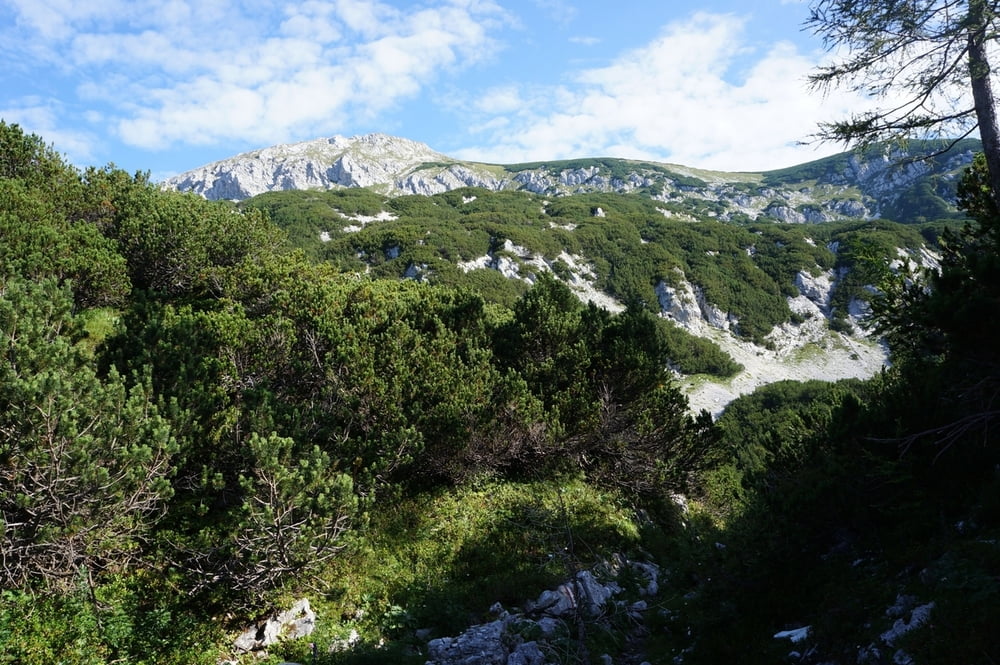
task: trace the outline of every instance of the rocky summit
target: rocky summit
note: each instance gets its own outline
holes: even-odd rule
[[[696,212],[726,221],[745,221],[763,218],[790,223],[816,223],[846,219],[888,218],[902,222],[918,221],[929,213],[939,217],[955,216],[955,182],[980,146],[978,141],[966,140],[951,144],[915,141],[907,146],[878,146],[863,152],[845,153],[781,170],[754,173],[709,171],[686,166],[611,158],[591,158],[508,165],[469,162],[448,157],[419,142],[383,134],[370,134],[349,138],[339,136],[254,150],[183,173],[164,181],[164,187],[193,192],[210,199],[244,200],[265,192],[285,190],[327,190],[352,187],[366,187],[390,196],[410,194],[432,195],[464,187],[477,187],[493,191],[520,190],[552,196],[599,192],[636,193],[666,202],[687,202]]]
[[[378,187],[395,182],[403,174],[417,170],[423,165],[449,159],[421,143],[380,134],[371,134],[353,138],[333,137],[286,145],[279,145],[238,155],[182,174],[166,181],[166,186],[185,191],[192,191],[209,199],[243,200],[264,192],[295,189],[332,189],[338,187]]]

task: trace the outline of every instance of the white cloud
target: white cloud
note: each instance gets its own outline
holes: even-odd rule
[[[161,151],[177,146],[266,145],[376,127],[385,129],[430,118],[428,127],[448,111],[461,115],[446,141],[474,146],[451,154],[494,163],[604,155],[631,157],[728,170],[782,167],[816,157],[795,144],[815,133],[817,121],[843,118],[860,103],[855,95],[833,94],[825,98],[806,92],[805,78],[823,55],[801,52],[789,43],[753,47],[742,17],[702,13],[668,25],[646,45],[619,54],[604,66],[567,71],[572,61],[559,61],[554,41],[545,52],[503,53],[498,34],[523,45],[527,26],[490,0],[437,0],[411,4],[397,0],[29,0],[0,0],[4,21],[0,21],[0,51],[12,85],[0,104],[22,112],[36,108],[34,128],[69,152],[89,153],[98,132],[106,130],[130,146]],[[588,12],[564,0],[533,0],[545,16],[568,20]],[[589,49],[595,38],[564,37],[592,62],[606,54],[616,35],[601,33],[601,49]],[[24,92],[46,99],[65,93],[64,107],[19,98],[13,84],[25,81]],[[459,76],[479,64],[495,65],[477,77]],[[93,133],[64,129],[82,121]],[[526,82],[547,75],[553,83]],[[41,86],[29,77],[43,71]]]
[[[76,0],[8,0],[9,4],[15,9],[19,26],[37,31],[39,37],[45,40],[61,40],[70,36],[77,30],[77,26],[109,18],[119,18],[127,15],[128,3],[122,0],[107,0],[100,2],[80,2]]]
[[[778,168],[820,156],[796,144],[815,132],[817,120],[841,117],[861,101],[846,95],[826,99],[807,92],[805,79],[819,55],[799,53],[790,43],[778,43],[766,52],[754,52],[745,44],[743,19],[730,15],[701,14],[667,26],[655,41],[623,54],[608,66],[578,72],[575,86],[552,89],[491,90],[475,107],[486,111],[495,100],[525,98],[521,112],[512,115],[512,124],[491,132],[488,117],[479,120],[481,147],[460,151],[465,158],[519,161],[605,155],[663,160],[687,165],[728,170],[752,170]],[[498,104],[501,113],[511,105]],[[839,148],[827,145],[826,154]]]
[[[566,24],[570,23],[579,13],[577,8],[565,0],[534,0],[534,4],[547,13],[556,23]]]
[[[285,11],[287,18],[280,24],[280,30],[284,35],[317,43],[325,44],[335,42],[342,38],[342,27],[336,19],[333,5],[326,2],[311,1],[287,7]]]
[[[58,120],[61,114],[58,104],[37,99],[28,99],[24,105],[0,109],[0,118],[9,124],[18,124],[26,133],[39,135],[49,144],[53,145],[58,152],[66,156],[70,163],[79,163],[92,160],[94,153],[95,137],[87,132],[61,129]]]
[[[433,7],[398,8],[369,0],[336,0],[329,2],[248,3],[248,9],[235,0],[161,1],[82,3],[71,0],[12,0],[18,22],[34,32],[29,36],[44,44],[52,56],[72,67],[80,97],[101,101],[114,110],[106,115],[126,144],[158,150],[177,144],[208,144],[217,141],[275,142],[297,136],[336,132],[357,117],[368,118],[420,92],[444,70],[468,66],[493,50],[485,24],[503,13],[490,1],[452,0]],[[129,81],[120,73],[128,69]]]
[[[486,93],[474,101],[476,109],[481,112],[491,114],[508,114],[515,113],[522,109],[526,103],[516,85],[508,85],[491,88]]]
[[[399,20],[399,14],[395,8],[366,0],[338,0],[333,3],[336,7],[336,13],[349,29],[360,34],[365,38],[370,39],[386,34],[387,29]]]

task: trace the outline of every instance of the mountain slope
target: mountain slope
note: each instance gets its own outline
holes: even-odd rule
[[[467,188],[432,196],[387,196],[357,189],[270,192],[241,203],[241,207],[260,209],[288,233],[291,243],[317,260],[327,262],[344,271],[385,279],[406,279],[473,289],[491,301],[509,305],[544,273],[552,273],[582,299],[616,312],[635,302],[654,312],[672,329],[677,344],[675,360],[694,407],[718,412],[735,397],[765,383],[783,379],[833,379],[871,376],[885,363],[885,350],[864,335],[858,324],[864,316],[869,293],[865,262],[868,255],[932,266],[933,225],[903,225],[881,220],[833,222],[813,225],[783,224],[763,220],[742,225],[702,217],[696,222],[681,220],[649,197],[600,194],[548,197],[530,193]],[[727,355],[744,367],[735,377],[727,368],[734,365]]]
[[[431,195],[465,187],[525,191],[552,196],[595,192],[638,193],[664,203],[675,215],[711,216],[726,221],[744,221],[768,218],[784,222],[813,223],[844,219],[888,218],[908,222],[956,216],[953,193],[957,175],[970,161],[980,142],[971,140],[960,141],[942,154],[925,159],[916,159],[946,148],[942,143],[914,142],[905,152],[883,146],[862,154],[846,153],[786,169],[761,173],[733,173],[706,171],[684,166],[608,158],[593,158],[510,165],[493,165],[456,160],[411,140],[380,134],[372,134],[351,138],[335,137],[266,148],[219,161],[168,179],[163,186],[196,193],[210,199],[242,200],[266,192],[289,190],[325,190],[363,186],[390,196],[409,194]]]
[[[919,265],[934,265],[932,244],[940,227],[918,223],[960,216],[954,206],[956,180],[980,145],[968,139],[953,146],[915,141],[906,153],[882,148],[842,154],[767,173],[721,173],[667,164],[600,158],[501,166],[464,162],[441,154],[420,143],[380,134],[349,138],[338,137],[264,149],[231,158],[179,176],[165,184],[210,198],[241,200],[240,206],[262,209],[287,232],[294,246],[345,271],[466,287],[500,303],[511,304],[543,271],[555,274],[583,300],[617,312],[628,302],[642,303],[674,327],[678,370],[693,408],[718,412],[739,395],[780,379],[835,379],[872,376],[887,361],[885,350],[862,331],[870,280],[864,276],[864,257],[879,255],[893,262],[905,257]],[[881,216],[911,223],[911,227],[875,220]]]

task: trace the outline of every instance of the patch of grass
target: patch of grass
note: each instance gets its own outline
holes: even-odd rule
[[[78,346],[93,355],[104,340],[115,331],[121,314],[118,310],[110,308],[94,308],[83,311],[80,316],[83,322],[83,328],[84,336],[77,342]]]
[[[496,602],[512,608],[563,582],[575,569],[590,567],[618,552],[630,552],[639,546],[640,534],[630,510],[614,495],[589,487],[581,478],[523,482],[484,481],[475,485],[402,500],[389,512],[371,516],[371,524],[328,573],[333,590],[316,610],[344,626],[356,626],[365,641],[406,639],[416,629],[429,629],[434,636],[458,634],[471,624],[487,620],[489,607]]]

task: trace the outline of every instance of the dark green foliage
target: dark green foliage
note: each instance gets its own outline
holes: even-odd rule
[[[529,390],[539,396],[549,416],[550,426],[558,426],[544,443],[556,452],[529,448],[512,461],[535,468],[550,458],[558,464],[575,464],[603,482],[640,495],[687,486],[687,474],[697,467],[706,453],[703,419],[695,422],[686,412],[686,399],[671,385],[667,370],[667,344],[654,316],[637,307],[614,317],[593,305],[583,307],[569,289],[550,276],[544,276],[515,307],[513,319],[500,330],[497,355],[503,365],[523,376]]]
[[[253,433],[246,443],[246,463],[236,480],[241,501],[232,507],[225,520],[216,519],[193,534],[166,530],[161,536],[170,540],[177,551],[173,560],[183,563],[190,584],[195,591],[206,589],[216,590],[221,580],[227,597],[220,601],[235,607],[248,594],[255,605],[263,600],[262,594],[277,587],[293,575],[305,579],[318,573],[326,562],[344,547],[342,539],[356,513],[357,501],[350,476],[336,470],[329,455],[315,445],[312,450],[303,450],[293,440],[272,435],[265,437]],[[222,510],[217,498],[216,510]]]
[[[1000,223],[989,189],[984,159],[978,158],[969,170],[960,189],[961,200],[974,219],[959,232],[945,231],[941,239],[943,250],[940,270],[924,275],[930,284],[912,280],[908,273],[883,272],[882,296],[874,301],[874,326],[889,340],[896,362],[902,365],[901,369],[911,380],[923,373],[935,375],[945,391],[940,400],[942,413],[964,414],[955,422],[962,439],[976,431],[988,438],[988,425],[995,416],[995,398],[999,389],[1000,360],[992,329],[992,317],[1000,305]],[[946,442],[951,440],[946,429],[929,437],[942,436]],[[968,430],[961,424],[970,418]]]
[[[594,284],[626,303],[635,302],[655,312],[658,304],[655,288],[661,280],[671,284],[682,277],[702,290],[711,303],[738,322],[737,333],[759,342],[775,325],[792,319],[785,298],[796,295],[795,278],[800,271],[815,273],[835,267],[853,268],[857,259],[849,252],[838,259],[826,246],[859,223],[802,226],[756,223],[740,226],[713,221],[685,222],[666,218],[661,210],[677,206],[636,196],[593,194],[557,197],[548,200],[525,192],[491,192],[471,187],[429,197],[401,197],[384,201],[383,209],[392,216],[368,223],[360,231],[345,233],[333,228],[328,242],[320,242],[318,225],[297,241],[307,254],[320,257],[343,271],[369,272],[379,278],[398,279],[408,277],[447,286],[472,286],[488,300],[509,305],[527,286],[498,278],[493,269],[459,268],[457,264],[476,260],[512,262],[527,280],[540,270],[529,263],[542,261],[565,282],[580,277],[581,267],[571,268],[569,263],[588,258],[583,270],[592,270]],[[885,240],[870,251],[895,254],[895,246],[920,247],[924,238],[887,222],[877,222]],[[339,193],[282,194],[289,205],[278,214],[306,217],[312,203],[295,204],[300,199],[332,206]],[[843,312],[852,298],[866,298],[864,273],[838,292],[838,309]]]
[[[64,198],[65,189],[72,189],[76,186],[78,178],[72,169],[65,163],[60,155],[40,137],[33,134],[27,136],[17,124],[9,124],[0,119],[0,180],[11,180],[23,182],[30,189],[46,187],[59,198]]]
[[[266,193],[239,204],[242,210],[258,210],[265,213],[272,222],[284,231],[292,245],[308,252],[311,256],[318,257],[322,246],[319,242],[322,233],[338,236],[346,226],[358,223],[350,218],[361,216],[375,216],[385,207],[383,198],[366,189],[352,188],[321,192],[292,190]]]
[[[258,261],[274,252],[281,242],[281,236],[261,214],[252,210],[240,215],[224,203],[211,203],[194,196],[160,191],[151,185],[145,177],[130,178],[120,171],[104,170],[87,173],[90,187],[106,190],[110,209],[107,219],[101,221],[104,234],[118,243],[119,251],[127,262],[133,288],[152,291],[170,297],[212,290],[220,270],[236,266],[245,261]]]
[[[816,452],[812,449],[814,440],[830,431],[836,411],[846,401],[852,401],[859,390],[858,382],[851,381],[838,384],[816,381],[804,383],[785,381],[768,385],[731,403],[718,421],[721,437],[721,446],[729,463],[733,464],[748,489],[759,490],[774,485],[773,475],[784,476],[793,473],[801,467],[803,459]]]
[[[0,369],[0,516],[4,555],[0,573],[0,585],[7,588],[38,580],[61,584],[72,578],[78,569],[112,570],[135,563],[172,493],[169,478],[176,447],[168,423],[153,406],[148,381],[142,380],[129,390],[115,371],[102,379],[96,375],[89,358],[75,345],[78,324],[70,313],[72,303],[69,293],[48,281],[36,283],[13,279],[3,284],[0,299],[0,335],[3,341]]]
[[[530,288],[529,284],[520,280],[511,280],[495,270],[471,270],[467,272],[458,272],[452,276],[454,287],[476,293],[489,293],[491,301],[506,307],[512,307],[517,300]]]
[[[512,607],[582,567],[625,554],[653,553],[672,570],[648,614],[650,662],[684,654],[685,662],[777,662],[788,652],[770,636],[788,624],[812,622],[820,645],[864,644],[901,586],[941,600],[940,633],[918,632],[904,646],[927,662],[945,658],[945,641],[968,663],[995,648],[985,636],[995,622],[997,521],[995,436],[996,358],[989,318],[997,309],[996,218],[976,168],[960,189],[964,207],[979,221],[960,231],[873,222],[800,227],[672,221],[647,198],[603,195],[553,198],[468,188],[433,197],[384,198],[362,190],[265,196],[237,208],[155,189],[145,177],[107,168],[78,173],[18,128],[0,124],[0,219],[5,243],[0,249],[0,507],[3,530],[0,603],[0,661],[216,663],[228,640],[211,617],[231,616],[235,624],[306,588],[330,619],[318,641],[355,622],[392,645],[321,657],[327,663],[411,657],[415,627],[455,633],[498,599]],[[882,259],[922,242],[921,230],[939,240],[945,256],[929,292],[898,277],[881,282],[874,317],[892,345],[896,366],[870,382],[776,384],[734,402],[718,422],[691,414],[667,367],[726,376],[739,368],[715,346],[658,317],[657,284],[690,281],[756,341],[788,317],[797,274],[847,268],[865,278],[844,282],[835,309],[864,297]],[[586,255],[599,285],[629,304],[619,315],[584,303],[565,285]],[[531,283],[456,265],[488,255],[512,262]],[[617,649],[624,617],[591,626],[591,647]],[[676,491],[693,499],[682,525],[669,496]],[[373,217],[390,212],[348,234],[344,215]],[[305,661],[307,648],[299,643],[274,654]],[[975,529],[957,536],[951,525],[968,517]],[[280,218],[298,253],[266,216]],[[849,648],[829,658],[856,661]]]
[[[792,235],[776,241],[774,246],[766,250],[771,254],[762,258],[760,264],[771,270],[777,260],[779,266],[788,259],[801,260],[796,257],[809,256],[815,260],[814,270],[834,268],[839,278],[831,297],[832,318],[830,324],[834,330],[847,330],[851,325],[846,319],[853,302],[868,303],[873,293],[872,288],[881,278],[883,265],[898,258],[900,249],[921,247],[925,240],[924,233],[933,235],[941,225],[904,225],[879,219],[865,222],[833,223],[810,227],[810,235],[816,247],[804,242],[795,227],[753,227],[757,233],[771,237],[776,231]],[[783,270],[786,275],[795,264],[786,262]],[[789,282],[784,288],[794,288]]]
[[[867,268],[870,258],[885,253],[894,255],[897,247],[919,247],[925,238],[889,222],[843,223],[809,227],[755,223],[744,228],[712,222],[693,224],[665,219],[657,207],[668,204],[617,195],[591,195],[557,198],[546,203],[530,193],[494,192],[468,188],[428,198],[404,197],[387,201],[385,207],[400,215],[400,219],[373,222],[357,233],[335,234],[328,243],[319,244],[314,232],[305,251],[317,252],[339,268],[394,279],[409,276],[439,284],[472,288],[490,300],[509,305],[528,287],[520,281],[503,278],[494,270],[459,270],[454,264],[486,256],[512,260],[526,277],[536,272],[518,252],[504,250],[507,241],[525,248],[537,259],[544,259],[563,280],[572,278],[564,254],[590,257],[597,284],[625,301],[640,303],[654,311],[658,305],[654,287],[661,279],[671,284],[682,275],[704,291],[708,299],[739,322],[738,332],[759,342],[774,325],[793,319],[784,298],[798,294],[794,279],[801,270],[814,273],[837,267],[843,279],[834,294],[832,328],[847,331],[851,328],[846,316],[853,301],[867,301],[873,276]],[[706,372],[724,376],[733,374],[736,366],[711,344],[675,329],[669,332],[671,364],[685,373]],[[409,211],[418,209],[431,216],[408,219]],[[599,207],[606,217],[593,216]],[[836,255],[826,245],[839,247]]]
[[[730,314],[738,320],[738,333],[759,342],[776,324],[789,320],[791,315],[785,297],[797,271],[812,269],[815,264],[811,252],[801,252],[798,258],[804,258],[804,264],[785,261],[782,266],[773,258],[778,242],[762,243],[758,235],[747,229],[718,223],[690,224],[665,220],[650,220],[643,232],[644,237],[656,242],[675,257],[683,257],[679,267],[684,276],[702,289],[708,302],[715,304],[724,314]],[[661,269],[663,278],[669,283],[680,277],[676,271]],[[776,274],[784,271],[777,283],[768,271]],[[755,259],[759,254],[767,271]]]
[[[504,365],[514,369],[525,378],[530,389],[541,396],[546,408],[562,410],[569,421],[576,422],[581,409],[587,408],[576,401],[587,399],[580,393],[584,390],[590,349],[603,327],[602,314],[595,309],[588,310],[585,322],[583,306],[567,287],[549,277],[543,277],[526,295],[515,304],[513,320],[500,332],[500,342],[497,353]]]
[[[997,308],[997,241],[994,209],[980,160],[967,174],[962,187],[963,207],[977,218],[959,233],[943,233],[941,270],[922,274],[884,269],[873,304],[873,323],[887,335],[895,365],[867,383],[775,384],[732,403],[719,421],[724,454],[705,479],[712,505],[728,518],[727,530],[710,534],[727,547],[699,558],[714,563],[692,584],[698,599],[685,609],[712,639],[697,639],[684,662],[774,662],[776,650],[770,635],[782,628],[812,625],[807,649],[815,647],[824,659],[856,660],[865,644],[883,648],[879,638],[895,619],[886,610],[908,595],[917,603],[934,602],[930,623],[894,643],[919,662],[988,662],[998,657],[990,623],[997,619],[997,587],[986,572],[996,565],[996,546],[982,547],[1000,532],[996,497],[998,452],[994,431],[998,368],[991,319]],[[840,237],[855,259],[899,229],[880,226],[874,229],[847,228]]]
[[[686,375],[704,374],[725,378],[733,376],[744,368],[711,341],[694,335],[665,319],[658,319],[657,324],[663,339],[670,365]]]
[[[116,305],[122,303],[130,287],[124,259],[116,253],[114,243],[104,237],[96,226],[87,222],[68,219],[52,203],[50,193],[43,189],[27,189],[22,181],[0,180],[0,233],[4,240],[0,248],[0,274],[37,278],[52,277],[72,285],[75,300],[82,306]],[[23,223],[30,218],[32,225]]]
[[[586,308],[562,284],[545,279],[516,303],[509,322],[498,328],[482,299],[465,292],[413,283],[339,276],[291,257],[266,263],[235,266],[213,283],[214,297],[176,306],[157,300],[137,301],[124,320],[124,334],[108,341],[110,355],[121,369],[151,367],[156,392],[174,405],[176,433],[182,445],[177,457],[175,495],[160,538],[195,589],[209,589],[203,580],[222,580],[227,592],[261,593],[278,583],[264,569],[305,574],[304,561],[316,564],[338,549],[339,536],[355,512],[348,497],[352,489],[366,511],[404,490],[488,474],[552,472],[572,467],[588,472],[596,482],[617,484],[611,465],[630,464],[628,489],[647,493],[685,485],[689,468],[704,454],[699,428],[686,415],[684,398],[668,383],[666,349],[655,318],[640,310],[616,317],[594,307]],[[297,485],[305,492],[317,481],[328,487],[329,503],[310,510],[324,520],[322,528],[294,516],[308,494],[275,495],[261,505],[257,482],[269,487]],[[241,533],[268,531],[256,507],[290,516],[294,529],[275,522],[276,533],[261,542],[290,544],[257,551],[241,541]],[[313,480],[278,471],[308,457]],[[277,466],[260,455],[264,450],[281,451]]]
[[[505,240],[524,247],[569,279],[568,267],[559,252],[591,257],[597,284],[626,302],[637,301],[655,309],[656,299],[653,287],[660,279],[675,280],[675,267],[708,295],[710,301],[739,321],[738,332],[759,341],[775,324],[792,319],[783,298],[798,294],[793,282],[797,272],[824,270],[834,266],[834,255],[824,247],[847,225],[835,224],[829,228],[755,224],[746,230],[710,221],[695,225],[665,219],[656,207],[667,205],[619,195],[592,195],[557,198],[546,204],[531,194],[464,189],[434,197],[420,204],[436,217],[373,223],[358,233],[335,238],[321,248],[324,256],[345,270],[372,270],[373,274],[396,279],[405,275],[442,284],[475,286],[489,299],[509,304],[518,288],[487,270],[458,271],[453,263],[485,256],[506,257],[521,265],[525,276],[534,272],[520,255],[503,250]],[[861,270],[836,293],[835,314],[844,315],[851,300],[868,298],[864,287],[870,282]],[[887,244],[893,240],[907,246],[919,246],[924,239],[898,229],[870,253],[896,251]],[[404,215],[417,203],[404,196],[400,203],[388,202]],[[853,253],[840,255],[839,268],[853,268],[857,262]],[[599,207],[606,217],[593,216]]]
[[[795,297],[798,293],[798,289],[794,284],[794,279],[798,272],[804,270],[811,273],[826,270],[834,266],[833,256],[828,249],[816,245],[815,241],[807,242],[806,238],[811,237],[813,229],[808,229],[811,235],[806,237],[803,227],[776,225],[754,225],[748,228],[762,239],[753,245],[753,256],[755,263],[777,283],[783,295]]]
[[[449,450],[449,437],[460,436],[480,417],[479,391],[491,375],[476,349],[476,303],[444,298],[439,314],[428,306],[439,295],[419,286],[338,279],[303,279],[310,267],[289,262],[269,270],[255,265],[222,289],[235,288],[230,297],[246,298],[251,311],[233,301],[215,301],[208,311],[147,304],[126,321],[131,335],[112,342],[124,366],[153,366],[158,392],[177,404],[179,433],[185,443],[177,473],[181,489],[175,500],[170,540],[181,545],[187,568],[202,578],[227,580],[227,589],[258,592],[274,585],[261,571],[273,555],[296,557],[270,569],[284,572],[320,562],[333,550],[353,511],[352,482],[363,496],[409,475],[427,441]],[[263,509],[287,514],[291,526],[274,523],[293,543],[272,552],[247,551],[238,536],[264,517],[257,514],[257,483],[296,489],[291,495],[269,493]],[[322,528],[296,516],[309,490],[319,482],[330,496],[306,512],[323,520]],[[245,286],[261,282],[283,296],[262,304]],[[282,469],[311,460],[298,476]],[[269,430],[279,432],[266,440],[254,433]],[[307,547],[293,556],[295,547]]]
[[[102,236],[100,222],[106,205],[97,192],[86,186],[77,172],[65,163],[36,136],[23,134],[17,125],[8,125],[0,121],[0,238],[0,276],[20,275],[34,279],[52,278],[72,285],[75,302],[82,306],[118,305],[122,302],[130,288],[125,263],[115,250],[114,243]]]

